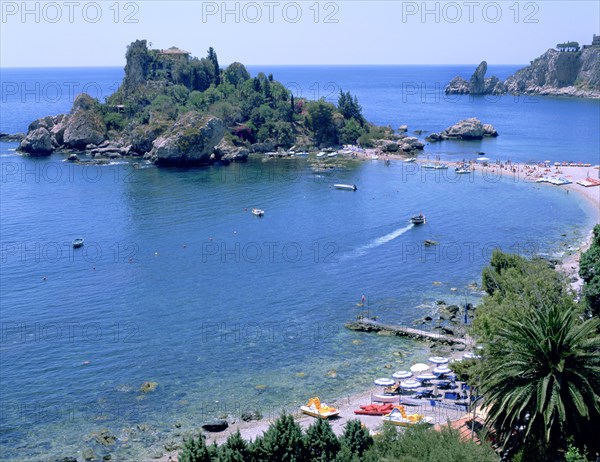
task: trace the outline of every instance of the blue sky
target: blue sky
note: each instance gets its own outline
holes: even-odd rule
[[[146,38],[156,49],[176,45],[202,57],[210,45],[215,48],[222,64],[238,61],[248,64],[475,64],[485,59],[491,64],[525,64],[559,42],[573,40],[590,44],[593,33],[600,34],[600,1],[473,1],[437,2],[405,1],[281,1],[227,2],[155,1],[73,1],[37,2],[3,1],[0,29],[0,67],[123,66],[126,45],[138,38]]]

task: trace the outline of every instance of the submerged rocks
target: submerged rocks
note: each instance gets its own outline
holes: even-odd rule
[[[113,445],[116,441],[116,437],[110,433],[109,429],[104,429],[92,434],[94,440],[99,444],[103,446]]]
[[[192,112],[188,112],[179,117],[177,121],[164,135],[159,137],[154,141],[149,157],[160,166],[188,166],[208,164],[215,162],[219,158],[214,154],[214,149],[222,139],[224,132],[224,126],[222,120],[213,116],[205,116]]]
[[[146,381],[140,386],[140,390],[142,393],[146,393],[155,391],[159,383],[150,381]]]
[[[483,124],[476,118],[472,118],[468,119],[462,120],[439,133],[433,133],[426,138],[429,143],[448,139],[467,140],[480,140],[486,137],[497,137],[498,133],[491,124]]]

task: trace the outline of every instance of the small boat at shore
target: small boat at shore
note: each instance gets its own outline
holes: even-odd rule
[[[416,162],[416,157],[410,157],[412,158],[405,159],[404,162],[407,163],[411,163]]]
[[[337,157],[338,153],[336,152],[331,152],[327,154],[328,159],[329,158],[332,158]]]
[[[252,210],[252,214],[255,216],[260,217],[264,216],[265,213],[264,210],[257,208],[253,208]]]
[[[415,225],[419,225],[424,224],[426,220],[425,216],[422,213],[418,215],[411,217],[410,222]]]
[[[83,246],[84,244],[84,238],[80,237],[79,238],[75,238],[72,242],[72,247],[75,248],[79,248]]]
[[[399,401],[400,395],[396,393],[397,394],[387,394],[383,393],[385,394],[372,394],[372,400],[377,402],[386,403],[396,403]]]
[[[361,405],[359,409],[355,410],[354,413],[358,415],[369,415],[382,416],[390,413],[393,409],[393,403],[380,404]]]
[[[335,189],[348,190],[356,191],[357,189],[356,185],[352,184],[353,185],[347,184],[334,184]]]
[[[301,406],[301,411],[306,414],[314,417],[323,418],[327,419],[327,418],[339,415],[340,411],[337,409],[320,402],[320,398],[316,397],[315,398],[311,398],[306,406]]]
[[[446,169],[448,169],[448,166],[449,165],[441,163],[443,164],[435,164],[433,168],[437,170]]]
[[[432,418],[418,413],[412,414],[406,414],[404,406],[395,406],[392,410],[388,415],[383,416],[383,420],[391,423],[394,425],[400,426],[407,427],[419,424],[432,424],[433,420]]]
[[[473,172],[470,169],[462,167],[459,167],[455,169],[455,173],[458,174],[469,174]]]
[[[435,168],[435,164],[431,163],[425,163],[427,164],[423,164],[421,167],[425,169],[433,169]]]
[[[316,154],[317,159],[318,158],[320,158],[325,157],[326,153],[322,151]]]

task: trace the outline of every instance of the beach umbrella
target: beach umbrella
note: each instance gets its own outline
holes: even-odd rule
[[[452,371],[449,367],[445,366],[439,366],[433,369],[433,371],[434,374],[446,374],[452,372]]]
[[[437,378],[434,374],[430,373],[423,373],[425,374],[421,374],[416,377],[417,380],[432,380]]]
[[[477,355],[471,352],[467,352],[469,353],[465,353],[463,356],[464,359],[481,359],[481,356],[479,355]]]
[[[449,359],[444,357],[436,356],[435,357],[431,357],[430,356],[429,361],[436,364],[447,364],[449,361]]]
[[[409,371],[398,371],[393,374],[392,377],[396,379],[404,379],[412,377],[413,374]]]
[[[411,379],[409,380],[402,381],[400,382],[400,386],[401,388],[410,389],[418,388],[422,385],[417,380]]]
[[[376,385],[383,386],[390,386],[395,384],[395,381],[391,379],[387,378],[379,378],[374,381],[374,382]]]
[[[411,366],[410,370],[417,373],[422,372],[429,369],[429,367],[427,364],[421,363],[417,363],[412,366]]]

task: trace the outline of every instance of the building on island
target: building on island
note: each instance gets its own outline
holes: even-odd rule
[[[160,50],[160,55],[163,57],[174,60],[188,61],[191,54],[190,52],[183,50],[173,46],[167,49]]]

